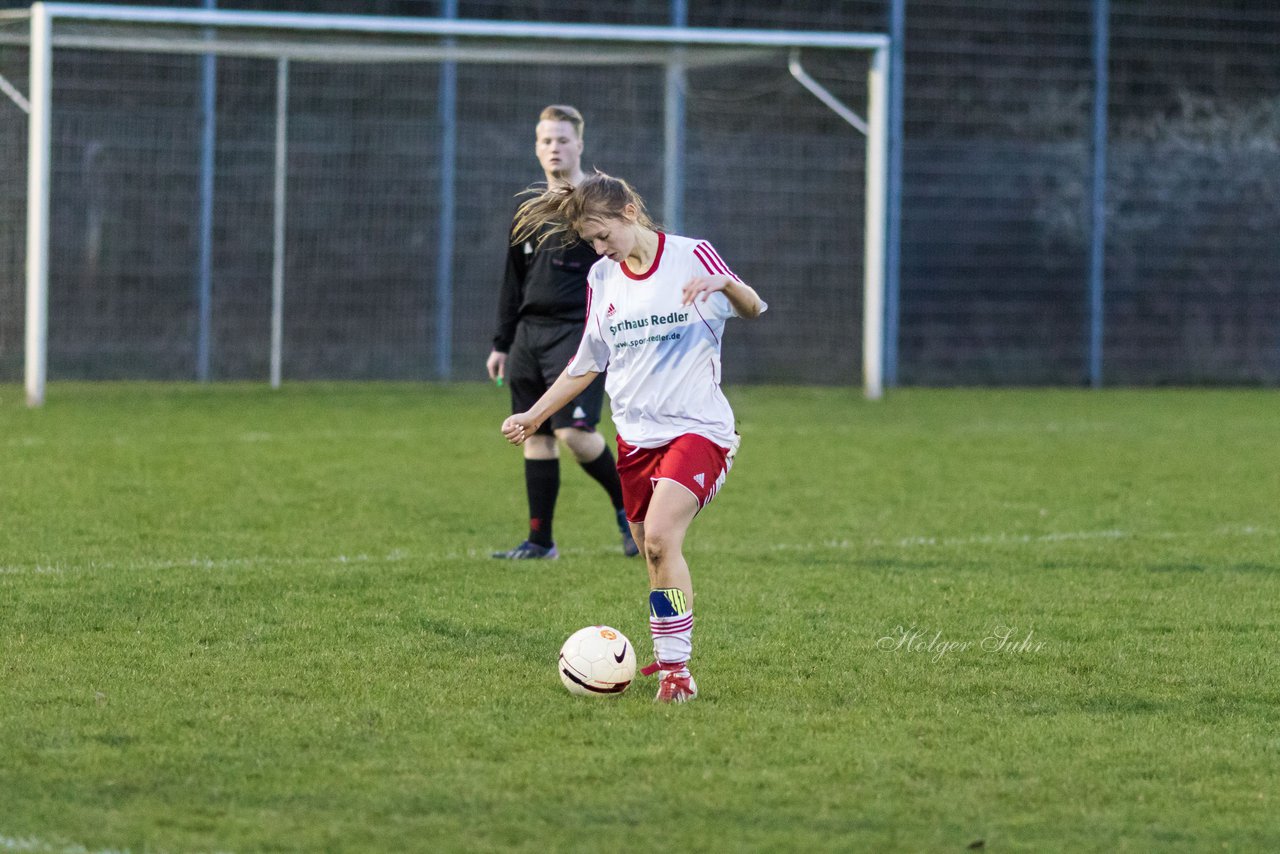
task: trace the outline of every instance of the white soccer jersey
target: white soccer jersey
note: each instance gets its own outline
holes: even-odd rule
[[[588,272],[588,316],[581,344],[567,371],[572,376],[608,370],[606,385],[618,434],[633,447],[659,447],[686,433],[698,434],[726,448],[737,448],[734,415],[720,388],[720,353],[725,321],[735,313],[727,297],[719,291],[688,306],[681,306],[683,286],[698,275],[728,275],[740,282],[708,242],[659,232],[657,251],[649,271],[639,276],[621,263],[602,258]]]

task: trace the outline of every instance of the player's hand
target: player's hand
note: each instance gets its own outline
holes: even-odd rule
[[[725,290],[733,281],[730,277],[724,275],[697,276],[685,284],[682,290],[682,306],[690,305],[700,298],[703,303],[714,293]]]
[[[505,367],[507,358],[507,354],[495,350],[490,353],[486,362],[486,367],[490,380],[494,381],[505,377]]]
[[[513,445],[522,445],[528,437],[533,435],[537,431],[538,423],[525,412],[509,416],[502,424],[501,431],[504,437]]]

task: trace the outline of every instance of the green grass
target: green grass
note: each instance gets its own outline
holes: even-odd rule
[[[602,493],[579,470],[566,466],[556,533],[566,556],[556,563],[507,565],[486,555],[519,539],[524,501],[519,454],[497,435],[506,395],[485,386],[325,385],[288,387],[53,384],[44,410],[27,411],[15,386],[0,391],[0,851],[960,851],[982,839],[988,852],[1280,850],[1280,691],[1274,655],[1280,628],[1280,506],[1275,393],[1260,391],[904,391],[871,405],[849,390],[732,388],[745,443],[724,491],[695,524],[687,549],[698,593],[695,668],[703,696],[684,708],[655,707],[651,679],[608,700],[569,697],[553,672],[560,641],[581,625],[610,622],[647,648],[644,567],[620,556]],[[982,648],[1004,626],[1016,650]]]

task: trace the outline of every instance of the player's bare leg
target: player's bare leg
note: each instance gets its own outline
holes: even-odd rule
[[[690,572],[682,551],[686,534],[699,509],[698,501],[688,489],[671,480],[659,480],[655,487],[644,522],[637,525],[641,532],[636,542],[642,542],[652,588],[679,588],[691,604],[693,596]]]

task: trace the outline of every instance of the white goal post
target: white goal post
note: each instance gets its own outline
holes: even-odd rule
[[[568,24],[181,9],[35,2],[29,9],[0,11],[0,44],[22,44],[29,49],[26,274],[25,378],[28,405],[42,405],[47,375],[51,161],[51,118],[58,102],[53,70],[59,49],[246,57],[276,60],[278,95],[274,197],[274,260],[272,276],[271,384],[280,385],[284,280],[284,227],[288,81],[291,62],[498,63],[578,65],[643,65],[667,70],[667,124],[679,120],[680,111],[671,107],[683,70],[775,56],[800,84],[866,137],[862,295],[862,383],[867,399],[881,397],[884,377],[884,312],[889,70],[889,37],[883,34],[676,27]],[[858,51],[868,53],[866,117],[858,116],[805,70],[804,56],[831,51]],[[679,134],[668,127],[664,195],[667,224],[678,225],[682,154]],[[449,268],[441,269],[439,304],[451,305]],[[9,84],[4,92],[17,104],[21,95]]]

